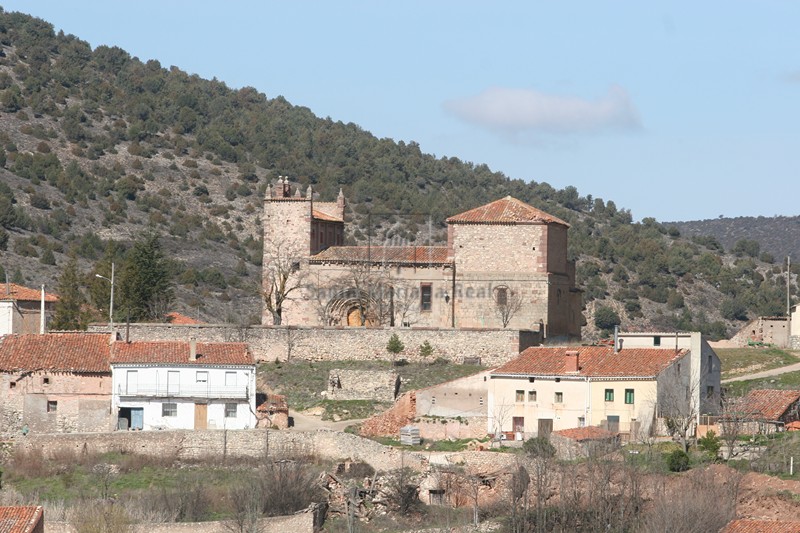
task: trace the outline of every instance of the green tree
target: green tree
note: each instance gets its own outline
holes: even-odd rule
[[[77,260],[72,256],[64,267],[58,281],[58,291],[59,299],[55,305],[55,311],[51,328],[57,330],[81,330],[86,329],[88,322],[88,315],[85,309],[86,299],[81,290],[83,279],[78,269]]]
[[[163,253],[158,235],[154,233],[147,233],[135,242],[128,254],[120,276],[120,311],[130,315],[130,320],[154,320],[161,319],[169,310],[174,297],[172,285],[172,275],[168,262]]]
[[[621,324],[621,320],[617,312],[609,307],[602,306],[597,308],[595,312],[595,318],[594,320],[595,326],[602,330],[607,331],[613,330],[614,327]]]
[[[390,338],[387,344],[386,348],[388,352],[395,356],[400,353],[406,348],[395,332]]]

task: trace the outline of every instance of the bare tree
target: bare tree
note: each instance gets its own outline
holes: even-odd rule
[[[722,400],[722,411],[719,421],[721,432],[720,438],[726,443],[725,460],[729,461],[736,453],[736,444],[740,436],[743,433],[748,422],[752,423],[757,415],[749,407],[745,397],[727,396]]]
[[[497,287],[494,294],[495,302],[495,311],[502,324],[505,329],[521,308],[523,304],[523,299],[519,291],[515,291],[507,287]]]
[[[261,295],[264,301],[265,307],[272,315],[272,321],[274,325],[281,325],[284,304],[291,298],[293,293],[302,289],[306,286],[307,271],[301,268],[304,257],[299,247],[284,241],[278,240],[264,243],[264,260],[263,264],[264,274],[261,290]]]
[[[504,401],[499,404],[494,406],[491,415],[494,428],[494,433],[495,437],[492,442],[499,442],[503,433],[503,428],[510,417],[513,409],[513,405],[507,404]]]
[[[688,452],[689,439],[694,433],[699,412],[698,397],[698,390],[702,381],[698,376],[695,380],[690,374],[681,375],[676,372],[659,381],[657,402],[658,416],[662,419],[668,433],[679,440],[684,452]]]

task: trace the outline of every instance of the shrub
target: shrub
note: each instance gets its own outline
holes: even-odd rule
[[[706,435],[698,439],[698,447],[709,455],[712,459],[716,460],[718,456],[721,447],[721,443],[720,439],[713,430],[709,430]]]
[[[425,357],[429,357],[433,354],[434,350],[432,346],[427,339],[421,345],[419,350],[420,356]]]
[[[556,449],[549,441],[547,437],[543,436],[537,436],[537,437],[526,440],[523,445],[523,449],[528,456],[538,458],[550,458],[554,457],[556,453]]]
[[[603,330],[608,331],[621,324],[621,320],[618,314],[612,309],[608,307],[598,307],[595,313],[595,317],[594,322],[596,327]]]
[[[676,449],[667,456],[667,464],[670,471],[675,472],[682,472],[688,470],[690,460],[687,453],[680,449]]]
[[[390,338],[387,344],[386,348],[388,352],[394,355],[398,354],[406,348],[395,332]]]

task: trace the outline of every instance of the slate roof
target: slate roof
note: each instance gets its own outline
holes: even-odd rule
[[[448,250],[446,246],[429,246],[425,247],[405,246],[333,246],[311,257],[311,262],[338,262],[353,263],[364,262],[398,264],[451,264],[448,260]]]
[[[166,315],[166,318],[170,324],[181,325],[192,325],[203,324],[203,322],[177,312],[171,312]]]
[[[800,521],[770,520],[746,519],[737,519],[728,523],[728,524],[720,533],[800,533]]]
[[[12,507],[0,507],[0,533],[32,533],[43,519],[43,506],[14,506]]]
[[[615,353],[613,347],[601,346],[582,346],[580,347],[531,347],[522,352],[518,357],[496,369],[491,375],[524,375],[598,377],[653,377],[686,354],[687,350],[681,350],[676,353],[674,349],[638,348],[623,349]],[[567,351],[578,351],[579,372],[566,372]]]
[[[185,341],[138,341],[129,343],[123,342],[115,342],[112,348],[111,359],[111,364],[154,364],[167,365],[171,364],[184,365],[254,365],[254,360],[247,347],[247,343],[209,343],[197,342],[196,347],[197,357],[195,361],[190,360],[190,343]]]
[[[566,222],[515,198],[508,196],[503,198],[473,209],[453,216],[447,219],[447,224],[557,224],[569,227]]]
[[[64,372],[110,373],[109,358],[110,354],[109,333],[75,333],[48,334],[42,335],[7,335],[0,338],[0,371],[12,372],[42,370]]]
[[[29,288],[24,286],[12,283],[7,284],[3,283],[0,283],[0,300],[36,301],[41,301],[41,290]],[[45,292],[45,302],[54,302],[58,301],[58,296],[50,293]]]
[[[617,436],[617,434],[596,426],[584,426],[586,427],[572,428],[554,431],[551,433],[580,442],[591,440],[604,440],[613,438]]]
[[[800,400],[800,390],[786,390],[762,389],[750,391],[744,399],[742,408],[747,414],[757,417],[762,417],[766,420],[775,421],[779,420],[794,403]]]

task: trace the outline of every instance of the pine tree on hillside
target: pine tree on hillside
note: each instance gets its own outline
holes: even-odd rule
[[[157,233],[148,233],[135,243],[127,256],[124,267],[121,271],[120,288],[121,302],[120,311],[130,315],[131,321],[142,320],[158,320],[168,313],[174,297],[172,285],[172,276],[167,259],[165,258]]]
[[[55,306],[55,313],[49,329],[56,330],[85,330],[88,324],[89,316],[85,309],[86,299],[81,290],[83,280],[78,268],[77,261],[73,256],[64,267],[58,282],[58,291],[59,298]]]

